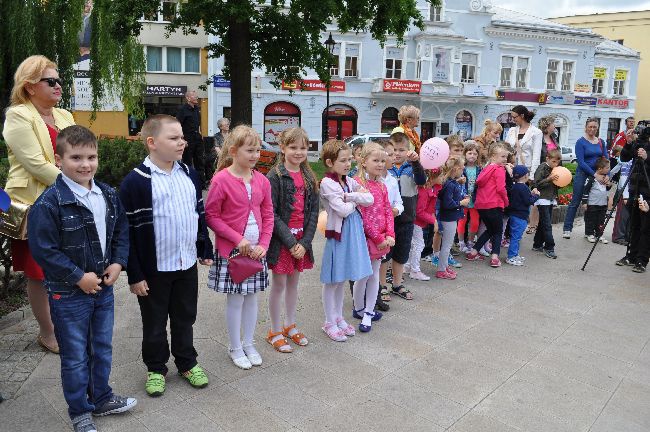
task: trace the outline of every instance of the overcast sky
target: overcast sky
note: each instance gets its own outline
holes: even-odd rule
[[[543,18],[573,15],[640,10],[650,10],[650,0],[555,0],[551,1],[547,0],[492,0],[493,5],[517,11],[528,13]]]

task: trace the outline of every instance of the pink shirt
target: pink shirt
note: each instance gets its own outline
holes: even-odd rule
[[[363,221],[365,237],[377,245],[381,244],[389,236],[395,238],[394,227],[394,220],[386,186],[380,181],[366,180],[365,185],[360,181],[359,177],[355,177],[355,180],[372,194],[373,198],[373,203],[368,206],[359,208]]]
[[[244,180],[231,174],[228,169],[224,169],[213,176],[205,205],[207,225],[216,233],[216,250],[223,258],[227,258],[231,252],[244,237],[243,235],[250,212],[253,212],[260,234],[258,245],[268,249],[274,226],[274,218],[270,184],[267,178],[255,170],[250,182],[251,188],[251,199],[249,200]]]
[[[288,171],[294,183],[296,190],[294,196],[293,211],[287,226],[290,228],[299,229],[303,229],[304,225],[304,216],[305,194],[305,183],[301,171],[294,172]]]
[[[480,173],[476,181],[476,196],[474,209],[487,209],[498,208],[505,209],[509,204],[507,192],[505,184],[505,167],[495,164],[490,163]]]

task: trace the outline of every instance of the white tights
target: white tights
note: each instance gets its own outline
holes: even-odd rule
[[[230,349],[234,358],[243,356],[242,343],[240,336],[243,329],[243,345],[248,346],[253,344],[254,333],[257,321],[258,304],[257,303],[257,294],[227,294],[226,319],[230,342]]]
[[[323,284],[323,288],[322,293],[324,313],[325,313],[326,322],[334,324],[336,323],[337,319],[343,317],[344,288],[345,281],[340,283],[328,284]]]
[[[355,282],[353,289],[353,308],[358,311],[362,310],[373,315],[379,289],[379,270],[381,263],[381,259],[376,260],[371,260],[372,274],[367,277]],[[370,325],[370,316],[364,313],[362,319],[363,325]]]
[[[298,297],[298,285],[300,272],[294,271],[292,275],[272,273],[272,283],[268,299],[269,305],[269,312],[271,323],[271,329],[274,334],[283,330],[281,317],[282,311],[282,299],[284,294],[285,317],[284,326],[288,326],[296,322],[296,308]]]

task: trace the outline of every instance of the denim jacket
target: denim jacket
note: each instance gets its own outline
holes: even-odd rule
[[[78,201],[70,189],[59,175],[53,185],[46,189],[31,208],[28,215],[28,235],[30,250],[35,260],[43,269],[45,276],[45,285],[51,293],[65,293],[79,289],[76,285],[86,272],[94,272],[101,278],[105,268],[114,263],[126,268],[129,253],[128,224],[124,210],[115,191],[108,185],[96,181],[106,201],[106,252],[103,256],[92,212]]]

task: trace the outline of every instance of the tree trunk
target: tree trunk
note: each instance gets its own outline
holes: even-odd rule
[[[249,21],[237,22],[235,18],[231,18],[227,35],[229,47],[229,52],[228,59],[230,71],[231,85],[231,121],[233,126],[241,124],[252,125],[252,101],[251,82],[252,68],[251,64],[250,27]]]

